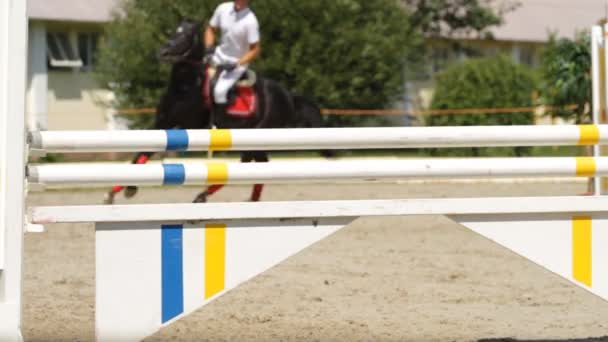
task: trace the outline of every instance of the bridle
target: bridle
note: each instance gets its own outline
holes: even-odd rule
[[[202,64],[204,61],[193,59],[190,57],[197,43],[202,38],[200,30],[195,28],[196,33],[192,35],[191,41],[188,48],[183,52],[181,54],[168,57],[169,58],[165,57],[164,60],[168,62],[173,63],[183,62],[197,66]],[[197,25],[194,25],[196,28]]]

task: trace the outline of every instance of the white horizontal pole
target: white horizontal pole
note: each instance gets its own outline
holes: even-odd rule
[[[254,163],[228,163],[218,162],[206,163],[198,162],[182,164],[113,164],[95,165],[87,164],[65,165],[55,165],[51,164],[28,167],[28,180],[32,183],[37,183],[50,186],[59,185],[173,185],[279,183],[306,182],[363,181],[427,178],[534,177],[588,177],[596,175],[608,175],[608,157],[588,158],[489,158],[467,159],[414,159],[388,160],[384,159],[357,161],[321,161]]]
[[[166,131],[150,130],[128,131],[52,131],[34,132],[30,134],[30,147],[51,152],[157,152],[171,150],[203,151],[210,150],[231,150],[235,151],[258,150],[359,149],[394,148],[482,147],[499,146],[543,146],[608,144],[608,125],[588,125],[582,126],[564,125],[562,126],[475,126],[453,127],[403,127],[279,129],[189,130],[174,130]]]
[[[169,204],[122,205],[112,206],[79,206],[33,207],[29,208],[29,218],[36,224],[95,222],[136,222],[206,221],[254,219],[291,219],[337,217],[421,215],[474,215],[493,214],[588,213],[605,212],[608,205],[608,197],[576,197],[523,197],[491,198],[458,198],[448,199],[442,198],[420,199],[371,200],[274,202],[242,203]]]

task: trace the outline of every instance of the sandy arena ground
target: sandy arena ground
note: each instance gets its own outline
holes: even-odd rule
[[[269,341],[273,340],[332,341],[476,341],[482,339],[558,340],[583,339],[608,335],[608,305],[600,299],[473,233],[442,216],[410,217],[362,218],[331,237],[315,245],[146,340],[149,341]],[[94,233],[92,225],[51,225],[46,233],[26,235],[24,334],[27,341],[89,341],[94,339]],[[268,186],[264,200],[342,199],[475,196],[507,196],[557,194],[571,195],[584,192],[584,184],[471,185],[316,185]],[[52,192],[31,195],[30,205],[76,204],[98,204],[103,195],[100,191]],[[144,189],[132,203],[186,202],[192,199],[197,189],[191,188]],[[230,187],[215,197],[212,201],[237,201],[248,197],[249,187]]]

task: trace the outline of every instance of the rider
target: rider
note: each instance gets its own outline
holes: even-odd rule
[[[229,91],[247,70],[249,64],[259,55],[261,50],[258,19],[249,7],[249,0],[235,0],[220,4],[216,9],[204,33],[204,40],[207,56],[211,57],[212,63],[220,67],[220,72],[213,93],[215,103],[219,112],[224,114],[228,101],[227,96]],[[221,42],[217,50],[214,46],[217,30],[221,30]]]

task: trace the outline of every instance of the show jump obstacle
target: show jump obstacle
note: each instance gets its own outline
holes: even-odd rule
[[[34,207],[29,209],[28,218],[33,225],[69,222],[96,222],[96,331],[99,340],[138,340],[200,307],[293,254],[335,232],[361,216],[442,214],[516,252],[604,298],[608,298],[608,280],[598,276],[608,267],[608,252],[598,246],[608,242],[608,198],[599,196],[585,197],[562,197],[368,200],[247,203],[172,204],[150,205]],[[608,174],[608,157],[582,158],[502,158],[302,162],[280,162],[249,164],[215,162],[178,164],[138,165],[111,164],[103,165],[26,165],[28,182],[54,186],[114,184],[154,185],[317,182],[343,180],[375,181],[381,179],[445,177],[564,176],[591,177]],[[367,148],[371,145],[398,148],[460,144],[468,146],[494,146],[504,144],[499,136],[468,136],[473,132],[496,130],[528,145],[546,145],[548,140],[557,145],[582,145],[607,144],[608,125],[554,127],[479,127],[463,129],[456,127],[391,129],[392,134],[357,143],[346,141],[362,132],[371,136],[372,129],[328,129],[245,131],[155,131],[147,135],[134,131],[113,132],[113,145],[101,150],[131,150],[124,143],[160,151],[176,149],[194,150],[215,148],[245,150],[260,149],[259,140],[282,147],[283,141],[293,149],[320,148]],[[104,135],[92,132],[37,132],[30,135],[30,147],[45,151],[79,152],[83,150],[98,151]],[[320,137],[330,138],[333,134],[343,140],[325,144]],[[443,142],[436,143],[433,137],[443,136]]]
[[[22,234],[38,225],[66,222],[94,222],[96,230],[96,334],[99,341],[137,341],[217,298],[224,293],[303,249],[335,232],[361,216],[442,214],[518,253],[603,298],[608,298],[608,278],[599,276],[608,272],[608,208],[608,198],[597,196],[502,198],[374,200],[97,206],[32,207],[25,213],[25,194],[29,184],[65,185],[118,184],[128,185],[229,184],[237,183],[352,180],[373,181],[382,178],[538,176],[548,175],[590,177],[608,174],[608,159],[601,157],[443,160],[383,160],[375,162],[324,162],[276,163],[247,165],[215,162],[194,164],[77,166],[28,165],[25,155],[33,150],[69,152],[199,150],[220,150],[340,148],[548,145],[599,145],[608,143],[608,126],[427,128],[369,129],[330,129],[248,131],[46,132],[32,132],[27,140],[24,128],[25,50],[25,1],[7,0],[0,2],[0,163],[0,341],[21,341]]]
[[[138,340],[200,307],[293,254],[335,232],[361,216],[442,214],[518,253],[604,298],[608,298],[608,280],[598,276],[607,266],[608,252],[598,246],[608,242],[608,197],[580,197],[563,197],[373,200],[284,202],[38,207],[29,208],[28,217],[32,224],[46,224],[66,222],[96,222],[96,331],[99,340]],[[205,163],[147,165],[27,165],[28,182],[50,185],[131,184],[145,185],[220,184],[272,182],[356,180],[373,181],[386,178],[443,177],[560,176],[591,177],[608,173],[608,159],[601,157],[583,158],[523,158],[398,160],[311,162],[293,162],[249,164],[213,162]],[[213,135],[221,134],[223,149],[230,149],[238,143],[241,149],[259,148],[257,139],[279,140],[293,130],[273,130],[264,132],[248,131],[251,144],[233,139],[244,131],[153,132],[156,136],[141,144],[165,150],[174,145],[171,136],[205,136],[207,141],[214,141]],[[606,126],[570,126],[558,128],[563,136],[551,138],[555,144],[584,145],[606,143]],[[36,132],[29,141],[35,149],[77,152],[82,142],[77,139],[66,139],[57,146],[49,132]],[[543,146],[542,134],[557,134],[552,127],[498,127],[511,132],[513,140]],[[115,132],[117,141],[133,142],[141,137],[137,131]],[[401,128],[394,131],[400,137],[415,136],[419,129]],[[459,128],[423,129],[429,137],[447,130],[457,132]],[[398,140],[377,143],[406,148],[410,140]],[[68,136],[96,137],[97,132],[63,132]],[[308,148],[305,138],[289,140],[295,148]],[[309,136],[326,136],[326,129],[308,129]],[[344,129],[335,131],[346,137],[356,135],[358,129]],[[498,143],[486,138],[471,145],[491,146]],[[425,147],[435,146],[432,139],[425,143],[414,142]],[[320,148],[329,147],[312,138]],[[181,149],[196,148],[184,143]],[[123,150],[129,147],[116,145],[116,149]],[[356,146],[365,149],[366,141]],[[452,137],[467,140],[471,137]]]

